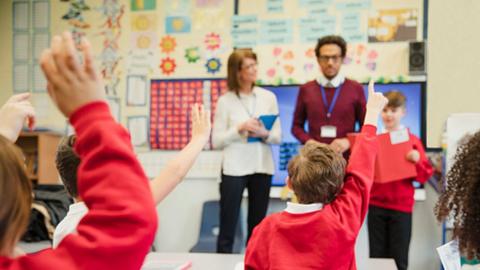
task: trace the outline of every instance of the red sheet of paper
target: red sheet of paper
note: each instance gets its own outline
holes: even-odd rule
[[[412,143],[410,140],[402,143],[392,144],[391,142],[389,133],[386,133],[377,135],[379,145],[379,149],[376,160],[375,168],[374,181],[378,183],[384,183],[416,177],[417,175],[415,165],[407,160],[406,156],[409,151],[413,149]],[[352,151],[354,146],[357,134],[355,133],[346,134],[350,142]]]

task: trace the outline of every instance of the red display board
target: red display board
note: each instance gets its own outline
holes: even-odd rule
[[[186,145],[190,139],[191,134],[190,121],[190,114],[192,105],[196,103],[203,103],[206,109],[210,109],[212,122],[216,106],[216,103],[220,95],[227,91],[227,84],[225,79],[181,79],[177,80],[151,80],[150,103],[150,126],[149,139],[151,149],[174,150],[182,149]]]

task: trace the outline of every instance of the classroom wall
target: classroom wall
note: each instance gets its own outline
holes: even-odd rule
[[[432,147],[440,147],[444,125],[449,114],[463,112],[480,112],[480,77],[478,72],[480,65],[480,55],[479,51],[480,37],[478,30],[480,23],[478,12],[480,8],[480,1],[472,0],[451,1],[447,0],[434,0],[429,2],[428,43],[427,118],[427,146]]]
[[[0,104],[4,103],[12,93],[12,56],[11,58],[12,50],[12,20],[11,1],[0,1],[0,36],[2,40],[2,45],[0,51],[0,80],[1,84],[0,91]]]
[[[477,101],[480,96],[478,92],[480,85],[480,80],[475,67],[480,65],[480,55],[477,48],[480,40],[480,36],[470,33],[476,33],[480,20],[476,13],[480,6],[480,2],[473,0],[452,1],[444,0],[429,1],[428,47],[427,130],[427,147],[439,147],[444,124],[449,114],[456,112],[476,112],[480,111]],[[4,103],[12,93],[12,16],[11,12],[12,0],[0,1],[0,33],[2,40],[2,45],[0,51],[0,80],[2,84],[0,91],[0,103]],[[68,27],[64,22],[57,23],[59,19],[65,11],[66,4],[59,1],[51,1],[51,34],[58,33]],[[54,112],[40,112],[39,124],[64,129],[64,120],[56,110],[50,110]],[[44,98],[39,104],[44,108],[46,102]],[[134,109],[133,113],[137,113],[138,109]],[[146,112],[140,110],[142,114]]]

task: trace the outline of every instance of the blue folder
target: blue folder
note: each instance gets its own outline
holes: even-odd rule
[[[268,115],[262,115],[258,117],[258,121],[259,119],[263,124],[266,129],[270,131],[272,128],[274,123],[278,116],[279,115],[270,114]],[[253,137],[248,137],[247,142],[260,142],[262,141],[261,138]]]

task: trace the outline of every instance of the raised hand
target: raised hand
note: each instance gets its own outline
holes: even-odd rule
[[[74,43],[70,32],[65,32],[60,36],[54,36],[52,39],[52,44],[50,49],[46,49],[42,54],[40,61],[40,65],[48,81],[47,85],[48,93],[61,112],[68,117],[76,110],[87,103],[104,99],[104,88],[100,77],[93,65],[93,59],[90,45],[86,39],[81,44],[84,59],[84,63],[80,64],[76,54]]]
[[[23,126],[27,122],[28,127],[33,130],[35,122],[35,111],[33,107],[29,101],[30,93],[24,93],[22,94],[18,94],[11,97],[9,99],[0,109],[0,134],[2,135],[14,143],[16,141]]]
[[[203,105],[194,104],[191,111],[192,127],[192,136],[191,140],[197,139],[201,140],[205,143],[207,142],[210,136],[211,131],[210,112],[207,110],[205,110]]]
[[[373,79],[369,82],[368,89],[368,99],[366,107],[366,114],[364,122],[364,124],[368,124],[376,126],[377,124],[378,117],[380,113],[386,104],[387,104],[388,100],[382,93],[376,92],[375,92]]]

